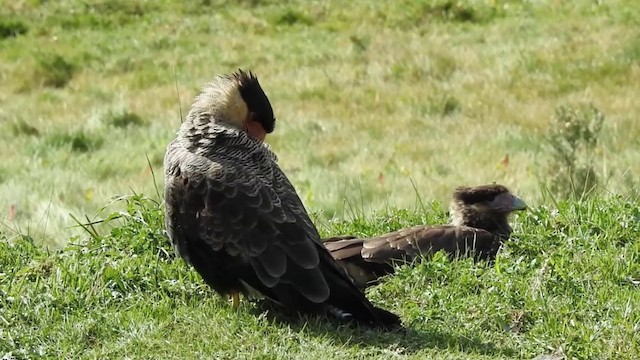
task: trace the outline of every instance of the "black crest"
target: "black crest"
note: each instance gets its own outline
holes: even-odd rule
[[[479,202],[491,201],[498,195],[505,193],[509,193],[509,190],[505,187],[501,185],[495,184],[487,185],[475,187],[461,187],[457,188],[454,192],[454,199],[461,201],[464,203],[468,204],[481,203]]]
[[[232,75],[238,82],[238,89],[242,97],[247,104],[250,112],[254,113],[256,118],[254,119],[261,123],[266,132],[270,133],[274,131],[276,121],[270,101],[261,87],[256,76],[251,72],[245,72],[240,69]]]

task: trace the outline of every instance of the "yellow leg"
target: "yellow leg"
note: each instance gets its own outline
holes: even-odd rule
[[[240,300],[239,293],[235,291],[234,291],[231,293],[232,307],[234,310],[238,308],[240,303]]]

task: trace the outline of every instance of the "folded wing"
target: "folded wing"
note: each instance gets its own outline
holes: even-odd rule
[[[363,289],[377,282],[382,276],[393,273],[393,263],[411,262],[420,256],[429,256],[439,251],[443,251],[451,257],[466,256],[472,256],[477,259],[492,259],[499,248],[499,240],[491,233],[485,230],[463,226],[442,225],[438,226],[427,226],[423,225],[397,231],[376,237],[361,239],[350,236],[337,237],[325,239],[324,245],[338,262],[347,272],[356,286]]]

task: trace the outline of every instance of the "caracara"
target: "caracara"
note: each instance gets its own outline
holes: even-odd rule
[[[399,326],[400,321],[396,315],[373,306],[358,289],[325,248],[296,191],[278,165],[276,156],[262,140],[275,129],[275,117],[270,103],[253,73],[240,71],[230,75],[219,76],[205,86],[195,100],[175,139],[168,146],[164,161],[166,222],[167,232],[177,253],[198,272],[207,284],[220,294],[230,296],[236,308],[240,292],[246,296],[258,293],[286,309],[294,312],[336,316],[341,319],[387,329]]]
[[[393,262],[411,262],[419,256],[427,256],[443,249],[450,257],[463,256],[472,256],[477,260],[493,260],[503,242],[509,238],[512,230],[508,222],[508,216],[512,211],[525,210],[527,206],[523,200],[510,193],[506,187],[499,185],[486,185],[474,187],[459,187],[454,191],[450,207],[451,225],[421,225],[370,238],[360,239],[353,236],[342,236],[325,239],[324,245],[347,272],[356,286],[362,289],[377,282],[379,278],[394,271]]]

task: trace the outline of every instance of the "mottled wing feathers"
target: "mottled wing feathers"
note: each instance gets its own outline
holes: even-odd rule
[[[316,230],[293,187],[274,161],[269,151],[262,147],[256,153],[227,151],[215,154],[215,146],[208,155],[194,153],[180,146],[170,146],[165,163],[165,194],[168,232],[179,253],[193,265],[211,287],[223,294],[237,289],[249,292],[256,290],[268,298],[288,308],[306,312],[336,311],[339,315],[386,327],[393,327],[399,325],[399,317],[374,307],[352,283],[345,272],[335,261],[324,247]],[[247,159],[247,154],[263,158]],[[223,144],[224,139],[217,139],[216,145]]]
[[[203,242],[215,251],[223,251],[230,257],[235,259],[238,275],[245,275],[243,280],[255,289],[266,290],[282,283],[295,287],[309,300],[315,303],[325,301],[329,295],[329,289],[319,267],[318,251],[308,232],[293,205],[283,203],[274,189],[261,183],[252,172],[236,164],[218,164],[198,155],[187,153],[181,167],[168,186],[175,195],[170,197],[174,210],[174,216],[179,224],[189,224],[188,228],[174,235],[180,243],[180,236],[188,237],[191,242]],[[248,275],[254,272],[256,277]]]

